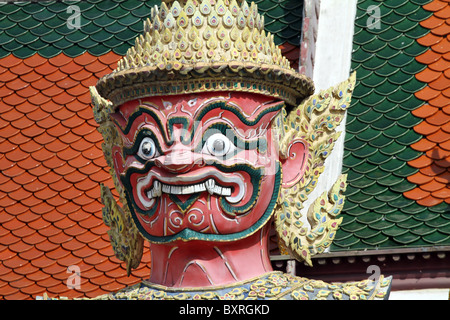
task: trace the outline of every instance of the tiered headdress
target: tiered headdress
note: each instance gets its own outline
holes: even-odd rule
[[[279,98],[294,106],[313,93],[314,89],[312,81],[304,75],[300,74],[291,68],[288,60],[282,56],[280,48],[275,45],[271,34],[264,31],[264,17],[259,14],[256,5],[252,2],[250,7],[246,1],[226,0],[188,0],[186,1],[164,1],[159,9],[156,5],[152,10],[151,17],[144,22],[144,33],[137,38],[135,44],[119,62],[116,70],[98,81],[96,88],[99,95],[112,102],[114,107],[131,100],[144,97],[215,91],[242,91],[258,93]]]

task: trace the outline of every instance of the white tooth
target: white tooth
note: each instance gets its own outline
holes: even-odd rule
[[[203,183],[198,184],[194,185],[194,192],[202,192],[206,190],[205,184]]]
[[[170,193],[170,187],[169,185],[163,184],[162,187],[162,192],[166,193]]]
[[[194,193],[194,186],[192,185],[188,185],[190,186],[183,186],[182,191],[183,194],[190,194]]]
[[[215,182],[214,179],[210,179],[205,182],[205,184],[206,188],[211,195],[214,193]]]
[[[151,191],[150,189],[147,193],[147,197],[150,199],[154,198],[153,197],[153,188]]]
[[[224,196],[231,196],[231,188],[226,187],[222,187],[222,193],[220,193]]]
[[[221,195],[222,191],[222,187],[217,185],[214,187],[214,193],[217,193],[215,194]]]
[[[175,194],[181,194],[181,187],[177,186],[171,186],[170,191],[170,193]]]
[[[162,193],[161,190],[161,183],[157,180],[155,180],[153,184],[153,193],[154,197],[160,197]]]

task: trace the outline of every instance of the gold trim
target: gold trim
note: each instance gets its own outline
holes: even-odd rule
[[[238,4],[236,0],[188,0],[182,3],[174,1],[168,5],[164,2],[159,7],[153,7],[149,18],[144,23],[144,33],[135,39],[135,44],[118,63],[116,70],[99,80],[97,87],[98,93],[104,98],[111,100],[115,108],[127,101],[146,96],[191,93],[218,90],[206,88],[208,84],[214,81],[219,83],[228,81],[232,83],[219,90],[247,91],[246,88],[236,88],[233,84],[242,82],[259,85],[265,84],[269,90],[257,90],[256,92],[282,99],[291,105],[296,105],[315,91],[312,80],[291,68],[289,60],[281,54],[281,49],[275,45],[273,35],[264,31],[264,17],[259,14],[255,3],[248,4],[245,0]],[[198,88],[185,90],[171,89],[189,87],[193,84]],[[140,91],[150,89],[151,92],[131,93],[136,90]]]

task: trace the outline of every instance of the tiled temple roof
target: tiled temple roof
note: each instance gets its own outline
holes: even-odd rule
[[[450,204],[450,81],[450,7],[447,1],[434,1],[423,8],[434,13],[426,20],[421,22],[422,26],[430,30],[428,34],[418,40],[419,43],[430,48],[429,50],[417,57],[418,61],[428,66],[415,77],[428,85],[416,93],[416,97],[426,102],[423,106],[413,111],[413,115],[424,120],[413,128],[424,137],[410,147],[423,153],[419,158],[409,162],[410,166],[419,169],[417,173],[407,178],[411,182],[417,184],[417,187],[405,193],[405,196],[416,201],[423,206],[432,207],[443,203]]]
[[[448,2],[423,0],[380,1],[360,0],[357,5],[352,60],[352,69],[357,72],[357,83],[348,113],[345,145],[344,172],[348,173],[348,183],[346,202],[343,215],[344,219],[333,244],[332,251],[429,246],[450,244],[450,216],[447,196],[445,201],[425,202],[419,198],[428,191],[423,188],[437,189],[437,196],[445,197],[446,188],[436,183],[449,183],[448,175],[434,178],[435,183],[426,185],[433,179],[433,165],[443,173],[449,166],[443,160],[450,155],[445,144],[448,134],[444,126],[448,117],[443,110],[439,111],[440,116],[433,116],[440,109],[431,103],[433,98],[447,99],[445,95],[449,80],[445,75],[445,70],[435,71],[431,63],[438,60],[445,53],[443,49],[436,52],[434,48],[448,47],[448,30],[441,24],[450,8]],[[440,153],[429,152],[438,141],[442,141],[443,147]],[[378,26],[376,11],[370,10],[370,5],[379,7]],[[437,31],[429,33],[438,19],[440,24]],[[434,11],[442,16],[433,18]],[[438,157],[441,162],[432,164]],[[437,45],[430,40],[441,41]],[[440,10],[429,10],[437,6]],[[424,59],[431,56],[436,60]],[[420,182],[418,177],[427,178]],[[438,130],[440,134],[432,136]],[[431,130],[426,133],[423,128]]]
[[[91,297],[135,283],[149,272],[149,267],[143,265],[127,279],[125,267],[115,258],[106,233],[108,229],[102,221],[102,206],[100,198],[100,182],[113,187],[101,146],[103,140],[93,119],[88,87],[95,84],[100,76],[109,72],[120,56],[111,52],[98,57],[85,53],[73,59],[61,53],[49,59],[36,54],[22,60],[11,55],[0,60],[0,77],[5,83],[0,88],[1,103],[0,112],[0,258],[0,296],[10,299],[21,299],[43,294],[69,296],[84,296],[68,288],[65,283],[68,277],[67,268],[72,265],[80,266],[82,280],[81,284],[84,294]]]

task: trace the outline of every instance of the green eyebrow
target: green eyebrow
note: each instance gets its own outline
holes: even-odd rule
[[[284,102],[281,102],[264,110],[253,120],[247,119],[244,114],[242,114],[238,107],[228,104],[224,101],[217,101],[206,105],[196,117],[193,122],[192,130],[190,130],[190,137],[185,138],[181,136],[181,140],[184,144],[189,143],[193,140],[194,135],[199,126],[201,126],[201,121],[211,110],[218,109],[229,111],[236,115],[241,122],[246,125],[251,127],[255,125],[267,114],[272,112],[281,110],[284,106]],[[171,146],[174,142],[172,137],[173,133],[173,128],[175,124],[181,124],[186,131],[187,131],[189,124],[189,120],[184,117],[174,117],[169,119],[167,123],[168,137],[166,136],[164,127],[163,127],[161,119],[158,117],[157,113],[143,106],[139,106],[135,112],[130,117],[124,129],[117,121],[113,119],[116,124],[125,135],[129,134],[133,123],[139,116],[146,114],[154,119],[164,139],[166,145]]]
[[[144,106],[139,106],[137,110],[130,116],[126,126],[123,128],[114,118],[113,120],[114,122],[117,126],[122,132],[125,135],[129,134],[130,131],[134,121],[140,116],[144,114],[146,114],[153,118],[158,127],[158,128],[162,135],[166,144],[166,145],[170,146],[175,142],[171,139],[168,139],[165,134],[165,130],[162,124],[162,121],[154,111],[147,108],[142,107]],[[171,137],[171,133],[169,136]],[[137,139],[136,137],[135,142]]]
[[[230,125],[223,123],[214,123],[205,130],[201,140],[194,148],[194,152],[200,153],[203,148],[204,143],[215,133],[221,133],[225,136],[238,148],[238,153],[240,149],[241,150],[248,150],[257,149],[261,152],[265,152],[267,149],[267,140],[265,137],[261,137],[256,140],[252,141],[248,141],[243,139],[236,135],[235,131]],[[232,157],[235,153],[231,155]]]
[[[250,120],[245,117],[238,108],[232,105],[228,104],[224,101],[214,102],[204,107],[203,109],[199,114],[194,120],[193,127],[190,136],[187,140],[192,141],[195,133],[199,126],[201,126],[201,121],[206,114],[212,110],[217,109],[225,110],[226,111],[230,111],[237,116],[242,123],[246,125],[251,127],[255,125],[267,114],[272,112],[281,110],[284,106],[284,102],[281,102],[273,106],[262,111],[254,120]],[[169,127],[169,132],[171,132],[171,127]],[[179,119],[177,123],[182,122]],[[230,126],[231,131],[235,131],[231,128]]]

